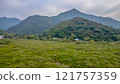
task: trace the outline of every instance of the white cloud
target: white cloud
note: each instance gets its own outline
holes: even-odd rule
[[[97,16],[111,17],[115,19],[120,20],[120,0],[0,0],[0,16],[2,16],[17,17],[23,19],[29,16],[37,14],[37,15],[40,14],[38,15],[52,16],[56,15],[64,11],[71,10],[69,9],[75,8],[82,12],[90,14],[99,15]]]

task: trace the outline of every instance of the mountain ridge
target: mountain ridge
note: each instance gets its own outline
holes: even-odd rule
[[[97,23],[101,23],[105,25],[112,26],[113,28],[120,28],[120,21],[114,20],[113,18],[110,18],[110,17],[102,17],[102,16],[96,16],[91,14],[86,14],[86,13],[83,13],[74,8],[74,9],[72,9],[68,11],[59,14],[59,15],[55,16],[55,17],[59,17],[61,19],[61,18],[67,18],[67,19],[61,21],[65,21],[65,20],[71,19],[75,17],[81,17],[86,19],[97,22]],[[64,14],[62,15],[62,14]],[[70,13],[70,14],[69,14]],[[65,15],[65,16],[64,16]],[[54,16],[53,16],[54,17]],[[109,22],[108,22],[109,21]]]
[[[4,17],[0,17],[0,29],[2,30],[6,30],[11,27],[15,25],[16,25],[21,22],[21,20],[17,18],[12,18]]]
[[[74,9],[64,12],[61,13],[56,16],[52,16],[52,17],[37,15],[31,16],[26,19],[24,20],[20,23],[19,24],[8,29],[7,32],[21,34],[40,34],[45,31],[64,21],[71,19],[75,17],[81,17],[85,19],[86,19],[99,23],[106,25],[111,26],[115,28],[120,28],[120,22],[110,18],[106,17],[106,18],[98,16],[91,15],[87,14],[81,12],[76,9]],[[28,19],[28,18],[32,18],[32,20]],[[27,24],[29,25],[26,25]]]
[[[46,30],[52,27],[53,23],[51,23],[50,19],[51,18],[47,16],[33,15],[35,16],[31,16],[27,18],[20,23],[18,25],[14,26],[7,30],[7,32],[11,32],[10,31],[17,34],[28,34],[26,35],[33,34],[38,34],[38,33]],[[43,29],[39,30],[40,26],[42,28],[43,26]],[[45,25],[42,25],[43,24]],[[16,27],[17,26],[17,29]]]

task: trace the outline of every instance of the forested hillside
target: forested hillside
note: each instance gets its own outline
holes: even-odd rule
[[[118,41],[118,37],[117,39],[116,35],[120,35],[120,31],[119,29],[115,29],[111,27],[104,25],[103,25],[99,23],[94,22],[89,20],[77,17],[72,19],[71,19],[63,22],[59,24],[55,27],[46,32],[43,33],[42,36],[50,37],[65,38],[65,37],[69,39],[70,38],[79,38],[81,40],[88,40],[103,41]]]

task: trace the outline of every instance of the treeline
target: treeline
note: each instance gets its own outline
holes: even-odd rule
[[[59,38],[61,37],[53,37],[50,35],[46,36],[36,35],[19,35],[13,34],[3,33],[5,34],[1,34],[5,36],[5,38],[12,39],[30,39],[39,40],[48,41],[52,41],[65,42],[78,41],[85,41],[96,42],[94,41],[98,42],[97,41],[103,42],[101,41],[111,42],[114,40],[112,39],[116,39],[113,41],[120,41],[120,35],[113,36],[113,38],[111,37],[106,37],[105,39],[105,36],[102,40],[101,38],[96,41],[97,40],[91,39],[91,38],[87,36],[88,37],[83,37],[83,39],[81,39],[77,37],[75,36],[77,35],[71,34],[71,36],[67,37]]]

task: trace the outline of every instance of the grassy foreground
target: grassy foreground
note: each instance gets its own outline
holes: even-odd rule
[[[35,40],[17,39],[10,39],[10,43],[2,43],[3,40],[0,40],[0,67],[5,68],[45,68],[53,68],[57,67],[74,68],[109,68],[107,67],[114,68],[120,68],[120,42],[92,42],[94,43],[86,42],[69,42],[71,43],[65,42],[46,41]]]

